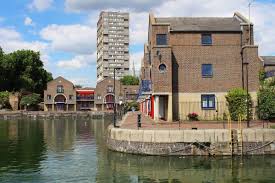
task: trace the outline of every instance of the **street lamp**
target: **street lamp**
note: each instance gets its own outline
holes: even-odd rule
[[[246,97],[247,111],[246,110],[247,116],[247,128],[251,127],[250,126],[249,111],[249,96],[248,81],[248,67],[249,63],[247,62],[245,62],[244,65],[246,65],[246,92],[247,96]]]
[[[114,80],[113,79],[114,85],[113,89],[114,97],[114,104],[113,108],[114,114],[113,123],[113,125],[116,129],[118,126],[116,124],[117,115],[116,112],[116,97],[115,86],[116,82],[114,81],[116,81],[115,76],[115,72],[117,68],[114,68],[113,72],[113,76]]]

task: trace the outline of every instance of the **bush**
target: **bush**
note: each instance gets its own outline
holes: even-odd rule
[[[5,91],[1,92],[0,93],[0,109],[3,108],[10,108],[9,97],[9,92]]]
[[[238,116],[241,115],[242,119],[247,119],[247,95],[246,91],[240,88],[234,88],[236,89],[231,89],[226,96],[227,103],[229,112],[232,120],[236,121],[238,120]],[[252,102],[250,94],[249,93],[248,100],[249,113],[249,117],[251,120],[252,112]]]
[[[258,95],[258,102],[257,113],[259,118],[264,120],[275,119],[275,79],[270,79],[272,80],[266,80],[266,81],[262,83],[261,87],[257,95]]]
[[[194,121],[198,121],[198,114],[194,112],[193,113],[189,113],[188,116],[189,120]]]
[[[23,106],[28,107],[28,109],[36,109],[38,108],[38,104],[42,101],[41,100],[40,94],[32,93],[34,94],[27,95],[22,97],[21,102],[20,100],[20,105]]]
[[[132,109],[132,107],[134,107],[136,112],[137,111],[139,110],[139,103],[138,103],[134,101],[132,102],[127,102],[125,105],[125,111],[131,111]]]

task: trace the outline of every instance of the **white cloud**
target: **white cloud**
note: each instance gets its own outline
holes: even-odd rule
[[[23,40],[20,33],[15,30],[11,28],[0,28],[0,44],[5,52],[11,52],[20,49],[30,49],[36,51],[42,51],[46,50],[47,46],[47,44],[43,42],[37,41],[29,41],[31,42],[25,41]]]
[[[151,9],[153,7],[157,6],[163,2],[166,1],[171,1],[169,0],[120,0],[73,0],[65,0],[65,6],[66,10],[75,12],[86,11],[96,10],[111,9],[125,9],[125,8],[140,12],[143,11],[147,11]]]
[[[45,28],[41,30],[40,34],[42,38],[48,41],[50,41],[52,49],[56,51],[62,51],[74,53],[79,54],[88,54],[92,53],[95,49],[96,43],[96,28],[94,28],[84,25],[77,24],[73,25],[58,25],[52,24],[54,25],[50,25]]]
[[[0,28],[0,46],[3,48],[4,52],[9,53],[17,50],[26,49],[34,50],[35,51],[39,51],[41,55],[41,59],[46,65],[48,62],[47,47],[48,47],[47,43],[46,43],[39,41],[26,41],[22,38],[21,34],[12,28]]]
[[[130,44],[134,45],[139,44],[143,44],[147,41],[148,35],[148,23],[149,17],[148,13],[143,12],[141,13],[137,13],[133,12],[135,13],[130,13]]]
[[[84,55],[77,55],[71,59],[67,60],[62,60],[58,61],[57,66],[61,68],[72,69],[78,69],[86,67],[96,63],[96,53],[92,53],[94,54]]]
[[[75,85],[76,85],[80,84],[81,86],[86,87],[90,85],[91,85],[91,80],[89,78],[81,77],[68,77],[67,79],[73,83]]]
[[[30,17],[26,17],[24,20],[24,25],[29,26],[34,26],[35,24],[33,21]]]
[[[28,7],[33,10],[36,10],[42,12],[40,11],[44,11],[49,8],[50,8],[53,2],[53,0],[33,0],[31,4],[30,3]]]

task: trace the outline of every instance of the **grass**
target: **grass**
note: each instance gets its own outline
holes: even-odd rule
[[[270,128],[275,129],[275,125],[271,125]]]

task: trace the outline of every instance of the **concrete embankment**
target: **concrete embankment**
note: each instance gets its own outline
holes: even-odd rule
[[[69,112],[53,112],[35,111],[9,111],[7,112],[0,112],[0,119],[6,119],[4,120],[11,119],[15,119],[25,117],[35,119],[40,118],[44,119],[44,118],[48,119],[49,118],[68,117],[88,117],[94,119],[100,119],[105,117],[106,116],[110,116],[113,114],[108,112],[95,111],[91,111],[83,112],[79,111],[73,112],[75,111]]]
[[[128,153],[148,155],[238,155],[245,154],[243,155],[275,154],[275,129],[243,129],[242,131],[235,129],[231,130],[225,129],[210,129],[188,130],[159,130],[125,129],[115,128],[110,125],[108,129],[107,140],[107,144],[108,148],[115,151]]]

